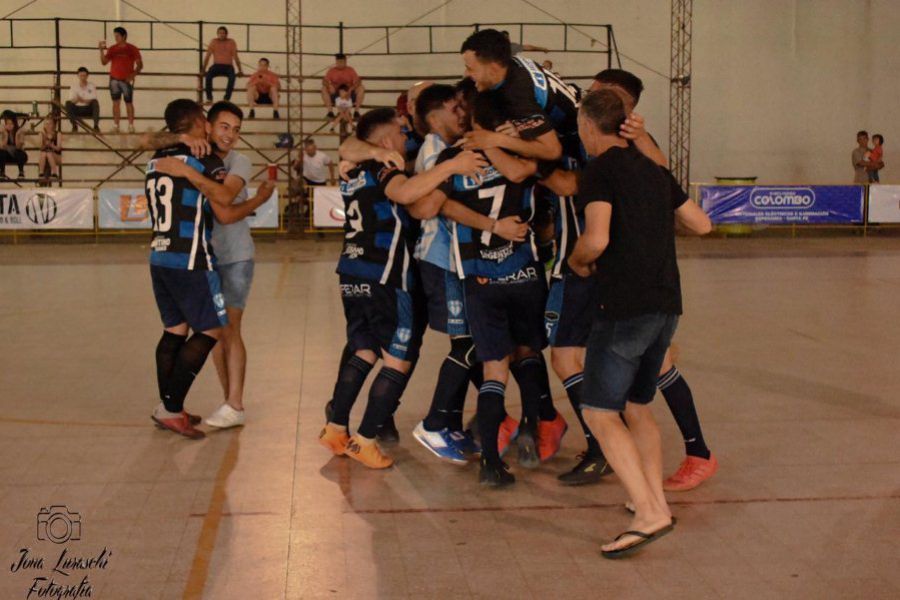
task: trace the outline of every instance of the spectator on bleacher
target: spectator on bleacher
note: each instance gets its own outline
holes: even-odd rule
[[[510,41],[511,54],[514,56],[524,51],[537,51],[545,53],[549,53],[549,49],[544,47],[527,44],[521,44],[511,41],[509,32],[505,30],[501,33],[506,36]]]
[[[248,119],[255,119],[255,106],[260,105],[271,105],[273,109],[273,117],[279,120],[279,95],[280,81],[278,75],[269,69],[270,63],[266,57],[258,60],[258,70],[250,76],[247,86],[247,98],[250,109]]]
[[[337,126],[342,122],[347,123],[347,130],[353,131],[353,118],[350,111],[353,107],[353,103],[349,89],[345,84],[338,88],[338,96],[335,100],[335,107],[337,114],[330,124],[330,131],[334,131]]]
[[[340,86],[346,85],[350,91],[350,96],[354,104],[354,111],[353,116],[354,120],[359,120],[359,111],[363,102],[365,91],[361,78],[355,70],[347,64],[346,55],[339,53],[334,55],[335,63],[326,73],[323,81],[321,94],[325,105],[328,110],[328,120],[335,119],[334,106]]]
[[[5,110],[0,117],[0,164],[0,180],[8,179],[5,170],[7,164],[13,163],[18,166],[18,178],[25,178],[24,166],[27,162],[28,156],[24,150],[25,142],[25,130],[20,128],[16,113],[10,110]]]
[[[53,116],[49,116],[44,120],[44,125],[40,133],[41,138],[38,171],[38,177],[42,179],[48,166],[50,170],[50,177],[59,179],[60,173],[62,146],[62,141],[60,132],[56,128],[56,122]]]
[[[295,170],[302,171],[302,175],[303,179],[307,185],[326,185],[335,181],[335,164],[332,158],[318,149],[315,141],[311,138],[305,138],[303,145],[303,151],[295,161],[294,166]]]
[[[93,82],[88,81],[89,73],[88,69],[83,66],[78,69],[76,80],[70,88],[68,101],[64,105],[72,127],[72,133],[77,131],[76,119],[80,117],[90,117],[93,121],[93,133],[99,133],[99,105],[96,88]]]
[[[228,37],[228,29],[221,25],[217,30],[217,37],[210,42],[204,59],[205,83],[205,92],[207,101],[212,103],[213,81],[216,77],[227,77],[227,84],[224,99],[230,101],[233,91],[236,77],[235,66],[237,67],[237,76],[243,77],[242,67],[239,59],[237,45],[234,39]],[[214,60],[212,66],[207,69],[211,56]]]
[[[101,64],[106,65],[111,63],[110,72],[110,92],[113,105],[114,132],[120,132],[121,111],[120,102],[124,95],[130,134],[135,132],[133,96],[135,77],[144,68],[139,48],[127,42],[127,31],[122,27],[117,27],[113,30],[116,43],[108,49],[106,41],[99,42]]]

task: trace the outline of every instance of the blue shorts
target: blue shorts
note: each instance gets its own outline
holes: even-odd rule
[[[500,279],[491,279],[479,277],[469,277],[465,279],[466,311],[473,341],[479,361],[501,360],[511,354],[518,347],[527,347],[539,353],[546,345],[543,323],[543,315],[547,294],[543,265],[535,263],[524,268],[514,275]]]
[[[469,330],[465,307],[465,293],[463,281],[456,274],[424,261],[419,261],[419,271],[423,288],[427,301],[428,325],[435,330],[453,336],[469,336]]]
[[[412,296],[409,292],[373,281],[340,274],[340,289],[347,326],[347,337],[348,345],[352,351],[371,350],[380,356],[385,350],[392,356],[401,360],[413,362],[417,357],[421,346],[423,327],[415,309]]]
[[[217,265],[216,269],[220,276],[224,299],[226,307],[244,310],[254,274],[254,260],[248,260],[222,265]]]
[[[109,85],[110,93],[112,100],[116,101],[120,99],[124,96],[124,101],[129,104],[132,103],[133,97],[133,85],[123,80],[109,79]]]
[[[544,318],[546,331],[550,347],[585,347],[586,345],[595,307],[596,277],[583,278],[571,273],[565,273],[562,278],[552,278]]]
[[[164,327],[169,328],[185,323],[195,332],[201,332],[222,327],[228,323],[219,275],[215,271],[178,269],[151,265],[150,270],[153,289],[156,301]]]
[[[594,319],[588,340],[585,359],[582,407],[621,412],[629,401],[640,404],[648,404],[654,398],[660,368],[677,326],[678,315],[655,313],[624,320]]]

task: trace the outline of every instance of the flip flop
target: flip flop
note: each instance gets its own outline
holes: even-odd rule
[[[617,559],[629,556],[644,546],[655,541],[671,532],[674,528],[674,522],[650,534],[639,531],[626,531],[615,538],[616,541],[627,535],[631,535],[642,539],[631,545],[617,550],[607,551],[601,551],[603,557],[609,559]]]

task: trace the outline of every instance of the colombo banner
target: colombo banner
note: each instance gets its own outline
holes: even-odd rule
[[[149,214],[144,189],[104,189],[99,190],[99,228],[104,229],[148,229],[150,225]],[[271,198],[247,218],[251,228],[278,228],[278,190],[276,189]],[[256,189],[248,189],[249,196],[254,197]]]
[[[700,186],[700,204],[715,224],[761,224],[772,225],[795,224],[850,224],[863,223],[864,187],[859,185],[839,186]]]
[[[0,229],[93,229],[93,192],[89,189],[39,188],[41,189],[0,189]]]

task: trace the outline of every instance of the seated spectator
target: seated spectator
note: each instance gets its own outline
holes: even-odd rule
[[[61,134],[56,130],[56,122],[53,116],[49,116],[44,120],[44,125],[40,133],[41,138],[38,171],[38,177],[43,178],[48,167],[50,171],[50,177],[59,179],[60,173],[62,146]]]
[[[243,76],[242,69],[235,40],[228,37],[228,29],[221,25],[217,30],[217,37],[210,42],[204,60],[206,101],[212,102],[213,80],[217,77],[227,77],[227,82],[224,100],[230,101],[233,91],[236,77],[235,64],[237,68],[237,76]],[[207,69],[211,57],[214,58],[214,64]]]
[[[269,69],[270,63],[267,58],[261,58],[258,62],[258,70],[250,76],[247,87],[247,97],[250,108],[248,119],[255,119],[255,106],[260,105],[271,105],[273,109],[273,115],[274,119],[280,119],[279,110],[279,96],[280,80],[277,74]]]
[[[0,116],[0,179],[8,179],[5,170],[7,164],[12,163],[18,165],[18,178],[25,178],[24,166],[27,162],[28,156],[24,150],[25,142],[25,130],[20,128],[16,113],[10,110],[6,110]]]
[[[351,99],[349,87],[345,85],[341,85],[338,89],[338,96],[334,102],[337,113],[330,126],[332,132],[342,122],[348,123],[348,128],[351,132],[353,128],[353,118],[350,111],[353,107],[353,100]]]
[[[537,51],[545,53],[549,53],[549,49],[544,47],[527,44],[522,44],[510,41],[510,46],[511,54],[514,56],[524,51]],[[510,36],[509,32],[505,30],[501,32],[510,40]]]
[[[335,65],[329,69],[323,79],[322,92],[323,101],[328,111],[328,120],[335,119],[334,108],[335,101],[338,95],[338,88],[343,85],[347,85],[355,109],[353,115],[354,120],[359,120],[359,111],[362,105],[365,93],[365,89],[359,76],[353,68],[347,65],[347,56],[339,52],[335,57]]]
[[[77,132],[77,117],[90,117],[93,122],[93,133],[99,133],[99,105],[96,88],[93,82],[88,81],[89,73],[88,69],[83,66],[78,69],[76,80],[70,88],[68,101],[64,105],[72,127],[72,132]]]

